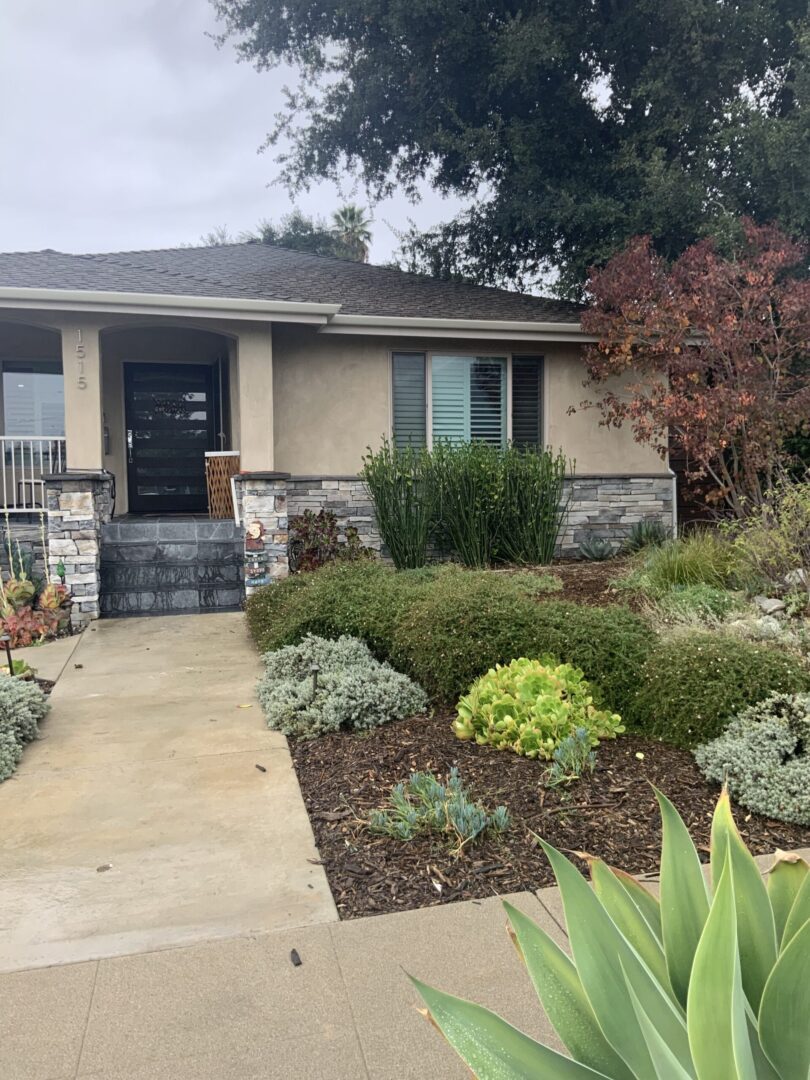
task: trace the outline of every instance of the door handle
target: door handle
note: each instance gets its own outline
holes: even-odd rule
[[[127,429],[126,436],[128,455],[128,462],[131,463],[133,462],[133,433],[132,429]]]

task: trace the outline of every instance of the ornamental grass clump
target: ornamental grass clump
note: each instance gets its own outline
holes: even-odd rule
[[[463,784],[457,767],[452,767],[444,784],[431,772],[416,772],[411,774],[407,782],[396,784],[390,794],[390,807],[370,811],[367,827],[373,832],[406,842],[427,833],[449,838],[452,844],[452,853],[458,855],[469,844],[486,833],[497,835],[507,830],[510,822],[506,806],[498,806],[490,813],[480,802],[473,802]]]
[[[727,783],[731,793],[740,804],[757,814],[804,826],[810,826],[810,693],[792,695],[774,694],[738,714],[719,737],[695,749],[695,759],[707,779]]]
[[[335,641],[308,634],[300,644],[283,647],[264,656],[265,673],[258,682],[258,696],[270,728],[291,736],[311,738],[345,728],[362,731],[424,711],[427,703],[425,692],[409,679],[389,666],[374,659],[364,642],[344,636]]]
[[[563,903],[570,954],[520,910],[505,902],[510,933],[540,1001],[569,1057],[529,1037],[491,1011],[413,980],[427,1007],[430,1019],[480,1080],[532,1078],[595,1080],[805,1080],[810,1073],[810,1026],[807,1021],[807,988],[810,981],[810,876],[807,863],[795,856],[778,855],[766,882],[736,829],[726,791],[718,802],[711,829],[711,885],[705,881],[698,853],[676,808],[658,792],[663,828],[659,899],[631,876],[595,858],[589,859],[592,889],[574,865],[549,844],[540,841],[554,871]]]
[[[552,760],[560,745],[579,731],[584,732],[590,747],[598,746],[600,739],[611,738],[624,730],[620,716],[597,708],[582,671],[569,664],[556,665],[552,662],[521,658],[504,666],[496,665],[474,683],[468,694],[461,698],[453,728],[457,737],[501,749],[509,749],[525,757]]]

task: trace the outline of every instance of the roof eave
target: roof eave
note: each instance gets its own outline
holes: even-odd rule
[[[323,324],[340,310],[340,305],[256,299],[64,289],[9,287],[0,286],[0,308],[11,308],[98,313],[189,316],[199,319],[219,319],[261,321],[284,321]]]
[[[318,332],[322,334],[351,334],[411,337],[476,338],[484,340],[497,340],[507,338],[514,340],[591,342],[597,339],[585,333],[579,323],[478,319],[422,318],[336,314]]]

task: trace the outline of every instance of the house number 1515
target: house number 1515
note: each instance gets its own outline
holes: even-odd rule
[[[85,374],[85,363],[86,353],[81,328],[76,328],[76,334],[77,340],[75,349],[77,361],[77,373],[76,384],[78,388],[84,390],[87,386],[87,380]]]

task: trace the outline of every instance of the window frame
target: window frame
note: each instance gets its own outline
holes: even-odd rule
[[[518,357],[538,358],[540,365],[541,405],[540,416],[540,434],[539,447],[545,446],[548,416],[548,366],[545,352],[534,349],[511,350],[461,349],[390,347],[388,353],[389,413],[388,438],[393,440],[394,430],[394,354],[405,354],[425,357],[426,449],[433,450],[432,383],[432,362],[434,356],[444,356],[506,359],[506,443],[511,445],[513,434],[512,399],[513,387],[513,358]]]

